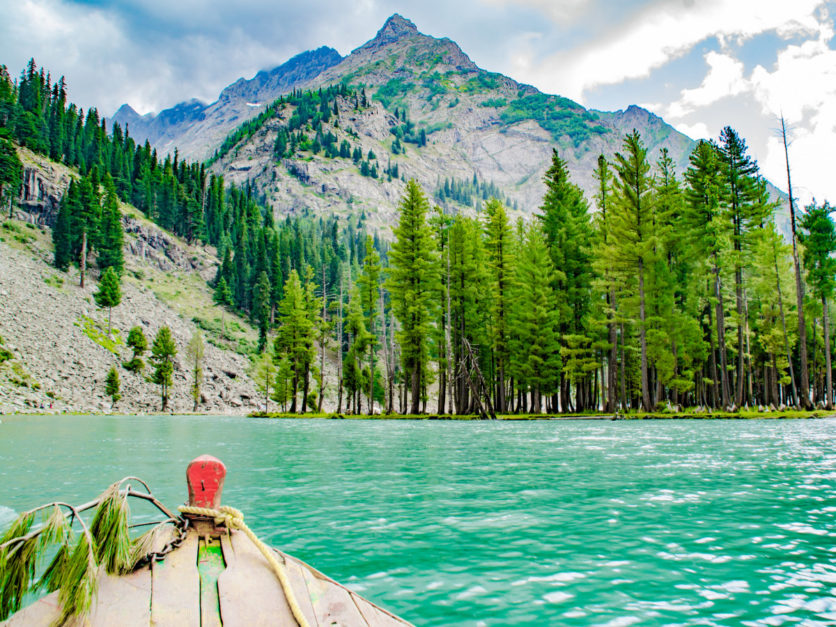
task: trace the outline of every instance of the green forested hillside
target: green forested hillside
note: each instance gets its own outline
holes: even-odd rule
[[[475,217],[434,208],[416,181],[407,181],[391,246],[365,232],[362,214],[345,219],[297,216],[277,222],[249,188],[226,187],[221,176],[207,176],[204,165],[157,157],[147,144],[139,147],[118,125],[108,132],[93,109],[86,114],[67,104],[63,80],[55,84],[32,63],[16,83],[4,71],[0,85],[0,126],[10,140],[78,168],[82,178],[66,193],[54,228],[56,266],[85,262],[93,249],[100,267],[118,266],[119,236],[112,209],[116,196],[132,202],[154,221],[188,239],[217,247],[222,262],[213,281],[217,301],[248,314],[262,331],[255,373],[267,398],[294,412],[329,405],[340,411],[534,412],[634,409],[653,410],[669,405],[724,407],[831,404],[831,308],[836,237],[829,205],[808,207],[799,217],[800,312],[791,249],[774,226],[775,207],[744,140],[728,126],[716,142],[699,142],[686,172],[678,172],[666,151],[654,162],[637,131],[627,135],[614,159],[598,158],[596,198],[585,198],[556,150],[546,175],[540,209],[532,221],[511,223],[502,201],[490,197]],[[366,99],[341,87],[332,91],[296,93],[276,106],[289,106],[290,121],[275,154],[306,151],[348,160],[351,146],[341,147],[322,131],[336,97]],[[235,132],[223,146],[228,151],[259,127],[256,119]],[[468,189],[439,172],[441,194],[463,194]],[[325,356],[337,363],[335,380],[325,381]],[[4,165],[3,180],[14,184],[13,167]]]

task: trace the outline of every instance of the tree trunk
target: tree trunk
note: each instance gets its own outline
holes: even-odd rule
[[[419,414],[419,405],[421,394],[421,389],[420,385],[421,381],[420,370],[420,363],[414,365],[411,374],[411,393],[412,397],[411,401],[410,414],[415,415]]]
[[[343,359],[342,355],[343,351],[343,278],[341,270],[340,275],[340,294],[339,309],[338,332],[338,345],[337,349],[338,369],[338,398],[337,413],[342,414],[343,378]]]
[[[778,387],[778,374],[777,361],[775,356],[773,352],[772,357],[772,364],[771,389],[773,402],[776,407],[781,404]]]
[[[617,384],[616,380],[617,368],[617,328],[615,322],[615,316],[616,302],[614,289],[609,291],[608,298],[611,311],[608,325],[610,348],[607,377],[607,387],[608,391],[606,412],[613,412],[616,410]]]
[[[808,362],[807,349],[807,335],[803,304],[804,298],[804,285],[800,260],[797,248],[797,239],[794,201],[792,191],[785,123],[782,115],[781,120],[782,135],[784,147],[788,182],[788,191],[791,221],[793,258],[795,275],[798,317],[798,332],[800,355],[800,365],[801,369],[798,396],[801,406],[805,409],[810,409]]]
[[[621,357],[619,366],[620,374],[621,400],[621,406],[623,410],[627,409],[626,381],[625,370],[625,345],[624,326],[622,322],[620,326],[621,348]]]
[[[87,255],[87,231],[84,229],[82,237],[82,245],[80,259],[80,287],[85,288],[86,261]]]
[[[755,404],[753,387],[752,356],[751,354],[750,339],[748,300],[747,292],[744,290],[743,294],[745,321],[746,319],[745,330],[747,387],[748,391],[747,395],[746,404],[750,403]]]
[[[389,355],[390,365],[390,369],[388,385],[389,389],[389,398],[387,412],[391,414],[393,412],[394,380],[397,366],[396,362],[395,341],[394,337],[395,333],[395,326],[396,322],[394,317],[394,313],[390,311],[390,351]]]
[[[295,366],[294,368],[294,372],[292,390],[292,399],[290,411],[292,413],[296,413],[297,409],[297,401],[298,379],[298,372]]]
[[[736,383],[736,404],[738,408],[743,407],[744,397],[745,361],[744,338],[744,331],[745,317],[743,297],[742,274],[742,269],[736,266],[735,273],[735,289],[736,307],[738,315],[737,328],[738,351]]]
[[[639,328],[640,338],[641,362],[640,366],[642,402],[643,409],[648,412],[652,411],[648,377],[647,351],[646,330],[645,325],[646,319],[645,304],[644,281],[644,266],[643,257],[638,257],[638,277],[640,316],[640,324]]]
[[[320,362],[319,385],[319,395],[317,407],[317,412],[322,414],[322,409],[324,394],[325,373],[324,362],[325,343],[326,339],[325,331],[326,321],[326,307],[327,297],[325,283],[325,270],[323,264],[322,283],[323,300],[322,315],[322,325],[320,339]]]
[[[778,263],[776,254],[775,258],[776,288],[777,294],[786,354],[788,361],[788,365],[791,381],[791,386],[793,397],[798,403],[798,393],[796,385],[792,360],[792,356],[787,332],[785,316],[784,312],[779,270]],[[776,366],[776,377],[777,375],[777,364]]]
[[[828,410],[833,410],[833,394],[832,375],[831,352],[828,305],[826,297],[822,294],[824,335],[825,355],[825,403]]]
[[[717,366],[716,349],[715,349],[711,307],[707,306],[708,324],[708,332],[710,351],[709,365],[712,382],[712,408],[718,408],[718,392],[719,374]]]
[[[728,408],[730,401],[730,391],[728,378],[727,361],[727,355],[725,341],[725,323],[720,271],[719,267],[716,262],[716,252],[714,269],[715,279],[714,285],[716,304],[715,303],[718,346],[720,358],[720,387],[722,404],[723,408]]]

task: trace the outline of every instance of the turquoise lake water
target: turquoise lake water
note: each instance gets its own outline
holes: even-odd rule
[[[185,467],[192,458],[205,452],[221,458],[229,469],[223,501],[244,511],[249,524],[265,541],[294,555],[417,625],[836,625],[836,420],[784,421],[545,421],[520,423],[299,420],[261,420],[209,417],[3,417],[0,426],[0,527],[17,512],[54,499],[84,502],[124,475],[139,475],[171,508],[185,501]]]

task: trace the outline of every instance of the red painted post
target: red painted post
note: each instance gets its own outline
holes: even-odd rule
[[[189,496],[189,505],[193,506],[217,509],[220,505],[221,495],[226,474],[226,466],[218,459],[209,455],[201,455],[193,460],[189,465],[186,472]]]

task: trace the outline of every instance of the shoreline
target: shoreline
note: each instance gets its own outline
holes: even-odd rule
[[[352,414],[320,413],[293,414],[285,412],[252,412],[248,414],[202,413],[181,412],[175,413],[70,412],[15,412],[13,413],[0,413],[0,423],[4,417],[35,417],[58,416],[62,417],[85,416],[140,417],[183,416],[183,417],[276,419],[299,420],[358,420],[425,421],[452,422],[456,421],[477,422],[493,422],[477,415],[423,414],[416,415],[386,414]],[[660,420],[800,420],[836,418],[836,411],[820,410],[805,411],[788,410],[769,412],[720,412],[632,413],[616,415],[600,413],[580,414],[509,414],[497,415],[496,421],[513,422],[540,421],[627,421]]]

